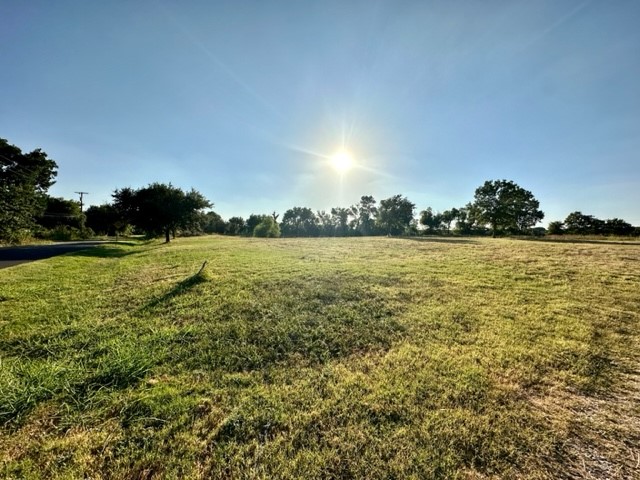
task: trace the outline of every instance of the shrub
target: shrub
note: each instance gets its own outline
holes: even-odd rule
[[[254,229],[253,236],[257,237],[274,238],[280,237],[280,229],[278,225],[272,217],[265,217]]]
[[[92,229],[86,227],[81,229],[67,226],[68,225],[59,225],[54,228],[49,230],[44,230],[38,235],[44,239],[54,241],[63,241],[82,240],[90,238],[95,235]]]

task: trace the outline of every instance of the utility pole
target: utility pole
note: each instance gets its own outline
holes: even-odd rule
[[[81,213],[83,213],[83,196],[89,194],[89,192],[84,192],[80,191],[78,192],[74,192],[80,195],[80,203]]]

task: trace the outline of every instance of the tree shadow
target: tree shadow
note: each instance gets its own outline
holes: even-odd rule
[[[202,269],[201,271],[183,280],[168,291],[162,295],[154,299],[139,309],[141,312],[154,309],[156,307],[188,291],[199,284],[204,283],[208,281],[207,275],[202,272]]]
[[[454,237],[414,237],[406,236],[404,237],[391,237],[403,240],[409,240],[418,242],[429,243],[461,244],[478,244],[480,243],[476,240],[466,238]]]
[[[158,248],[162,248],[165,244],[163,244],[152,246],[148,246],[139,242],[112,242],[106,243],[71,253],[70,256],[78,256],[100,258],[120,258],[134,255],[138,255]],[[138,246],[143,248],[130,251],[119,249],[118,246]]]
[[[123,243],[116,243],[97,246],[74,252],[69,254],[69,256],[91,257],[98,258],[119,258],[141,253],[138,251],[127,251],[113,247],[117,245],[135,245],[135,243],[129,242]]]

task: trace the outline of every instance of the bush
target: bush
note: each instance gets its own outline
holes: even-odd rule
[[[253,230],[253,237],[275,238],[280,237],[280,229],[278,225],[272,217],[265,217]]]
[[[44,230],[38,235],[44,239],[54,241],[61,241],[84,240],[92,237],[95,235],[92,229],[88,228],[76,228],[65,225],[59,225],[54,228],[49,230]]]
[[[25,244],[29,243],[33,238],[33,231],[29,229],[25,228],[21,228],[8,233],[5,238],[0,237],[0,245],[4,244],[17,245]]]
[[[564,224],[563,222],[557,221],[553,221],[548,224],[547,234],[552,235],[561,235],[565,233]]]

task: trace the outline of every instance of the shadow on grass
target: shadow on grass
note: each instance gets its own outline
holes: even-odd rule
[[[149,251],[163,247],[166,244],[162,244],[153,246],[148,246],[143,243],[137,242],[110,242],[94,247],[71,253],[70,256],[76,256],[100,258],[120,258],[134,255],[138,255]],[[119,246],[138,246],[142,248],[133,250],[124,250],[117,248]]]
[[[98,246],[71,253],[69,256],[89,257],[100,258],[119,258],[141,253],[138,251],[126,251],[121,249],[113,248],[116,245],[135,245],[131,243],[126,244],[122,243],[114,244],[116,243],[103,246]]]
[[[409,240],[418,242],[431,243],[461,244],[478,244],[478,241],[466,238],[454,237],[414,237],[406,236],[404,237],[392,237],[398,239],[405,240]]]
[[[152,309],[170,300],[175,297],[185,293],[197,285],[208,281],[206,274],[202,272],[199,272],[191,276],[180,282],[166,293],[153,300],[139,310],[143,311]]]

